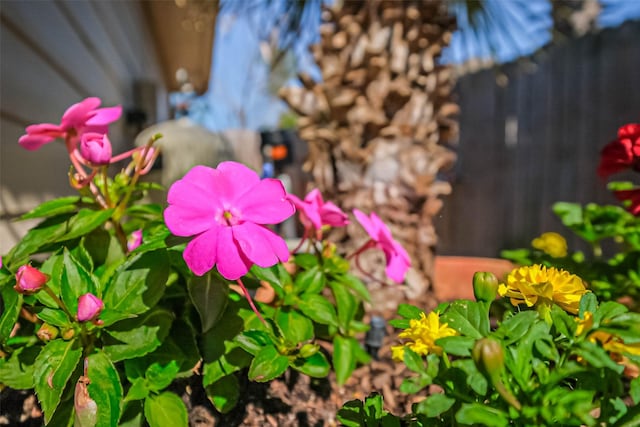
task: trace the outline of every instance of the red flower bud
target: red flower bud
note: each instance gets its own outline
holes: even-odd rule
[[[40,290],[49,279],[49,276],[41,272],[35,268],[28,265],[24,265],[17,270],[16,277],[16,284],[13,289],[22,294],[32,294]]]
[[[84,133],[81,138],[80,148],[80,152],[83,158],[92,165],[105,165],[110,163],[112,155],[112,146],[106,134],[92,133]]]
[[[87,293],[79,297],[78,304],[77,319],[81,322],[93,321],[99,316],[104,307],[103,301],[91,293]]]

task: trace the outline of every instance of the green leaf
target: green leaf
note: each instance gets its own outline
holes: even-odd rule
[[[367,302],[371,302],[371,298],[368,290],[365,284],[358,278],[350,274],[344,274],[336,277],[337,281],[355,293],[356,296],[361,300]]]
[[[40,312],[37,313],[37,317],[43,321],[52,325],[60,327],[67,327],[71,325],[71,321],[68,317],[62,310],[56,309],[47,308],[43,308]]]
[[[252,356],[241,348],[236,347],[231,349],[228,353],[221,355],[218,359],[204,364],[203,375],[203,385],[208,385],[213,383],[226,376],[236,372],[250,365],[252,360]]]
[[[5,343],[9,337],[16,323],[23,304],[23,296],[14,290],[12,286],[5,286],[0,289],[0,296],[4,304],[4,308],[0,316],[0,343]]]
[[[295,264],[305,269],[310,269],[318,265],[319,262],[318,257],[313,254],[307,253],[300,253],[295,255],[294,260]]]
[[[420,319],[421,315],[425,312],[423,310],[417,307],[410,304],[402,303],[398,305],[397,314],[406,319]]]
[[[146,371],[147,384],[150,390],[158,392],[169,386],[176,376],[180,368],[175,360],[163,366],[158,363],[153,363]]]
[[[361,427],[366,425],[364,419],[364,406],[362,401],[358,400],[352,400],[345,403],[339,410],[337,414],[337,418],[340,423],[346,427]]]
[[[425,365],[424,361],[421,356],[416,353],[411,349],[405,346],[403,353],[403,360],[408,369],[414,372],[419,373],[423,373],[425,370]]]
[[[423,414],[428,417],[437,417],[451,408],[455,402],[455,399],[447,396],[444,394],[433,394],[415,405],[414,411],[418,413]]]
[[[609,320],[624,313],[628,312],[628,309],[623,305],[619,303],[612,301],[604,301],[599,307],[593,314],[593,318],[594,326],[598,327],[601,323],[605,323]]]
[[[250,380],[260,382],[266,382],[278,377],[284,373],[288,366],[288,358],[280,354],[274,346],[270,345],[261,349],[255,357],[250,366],[248,376]]]
[[[286,307],[284,307],[278,311],[275,320],[283,335],[287,343],[293,345],[310,340],[314,337],[312,322],[306,317],[296,310]]]
[[[20,219],[23,220],[38,218],[49,217],[65,213],[70,213],[76,211],[78,202],[81,200],[79,196],[69,196],[46,201],[27,213],[21,216]]]
[[[149,394],[150,391],[146,383],[146,379],[142,377],[139,377],[132,381],[131,387],[130,387],[124,400],[126,402],[145,399]]]
[[[63,235],[51,241],[54,242],[59,242],[74,239],[85,235],[103,224],[112,216],[114,209],[101,210],[97,211],[89,209],[81,209],[77,214],[69,219],[66,231]]]
[[[250,331],[245,331],[236,337],[236,342],[246,351],[254,355],[256,355],[263,347],[274,344],[268,333],[263,331],[253,330],[248,330]]]
[[[309,357],[297,359],[295,361],[291,366],[295,369],[311,377],[318,378],[326,377],[329,373],[330,369],[330,365],[324,354],[318,352]]]
[[[336,335],[333,340],[334,349],[333,354],[333,363],[336,374],[336,379],[339,385],[343,385],[351,375],[356,366],[356,357],[355,357],[359,343],[355,338]]]
[[[584,341],[580,343],[580,346],[573,352],[577,355],[581,357],[591,365],[597,368],[608,368],[620,374],[624,370],[623,366],[618,364],[612,360],[608,353],[598,345],[589,341]]]
[[[304,295],[298,303],[298,307],[303,314],[320,324],[335,326],[338,326],[338,321],[335,308],[324,296],[316,294],[312,294],[308,295]]]
[[[507,426],[509,422],[508,415],[502,411],[479,403],[463,403],[460,409],[456,414],[456,421],[462,424],[469,425],[473,425],[478,424],[487,426],[498,427]]]
[[[338,323],[343,332],[349,331],[350,323],[354,318],[356,314],[358,306],[356,299],[349,290],[339,283],[330,283],[331,288],[336,302],[337,310]]]
[[[15,389],[30,389],[34,387],[34,367],[36,359],[42,348],[41,346],[30,346],[28,347],[21,347],[16,350],[8,357],[0,359],[0,383]]]
[[[163,309],[158,308],[148,312],[141,316],[131,319],[121,321],[111,326],[106,331],[109,335],[117,340],[116,342],[105,337],[105,344],[103,348],[105,352],[114,362],[137,357],[142,356],[158,348],[164,340],[168,334],[174,317],[172,313]]]
[[[504,340],[504,345],[507,346],[521,339],[529,330],[533,324],[539,317],[538,313],[535,311],[523,311],[509,317],[500,324],[494,335],[497,338]]]
[[[40,268],[41,272],[49,275],[49,279],[47,285],[55,295],[60,295],[61,289],[61,284],[62,272],[64,268],[64,255],[61,250],[60,253],[53,254],[46,260],[44,262]],[[50,308],[55,309],[59,309],[57,302],[46,292],[39,292],[35,294],[38,301]]]
[[[25,235],[9,253],[7,258],[11,261],[8,266],[13,271],[28,261],[29,256],[39,252],[39,249],[63,235],[67,228],[67,222],[72,216],[72,214],[64,214],[46,219],[28,231]]]
[[[71,250],[71,252],[74,257],[83,267],[87,272],[93,272],[94,266],[93,260],[91,255],[84,246],[83,243],[86,236],[81,239],[81,243]]]
[[[629,394],[632,399],[633,403],[636,405],[640,405],[640,377],[637,377],[630,381],[630,387]]]
[[[583,223],[582,206],[576,203],[562,202],[556,202],[552,207],[553,212],[561,219],[564,225],[571,228],[576,225],[582,225]]]
[[[474,338],[461,336],[451,336],[438,339],[435,342],[435,344],[441,347],[446,353],[457,356],[465,357],[471,355],[471,351],[476,341]]]
[[[556,330],[561,334],[570,339],[573,339],[577,326],[577,322],[575,321],[575,317],[571,316],[564,310],[557,305],[553,305],[551,312],[552,322]]]
[[[425,388],[429,385],[433,383],[433,379],[429,376],[425,374],[424,374],[404,379],[399,388],[400,391],[405,394],[415,394],[419,392]]]
[[[229,289],[228,283],[215,271],[211,270],[210,272],[200,277],[196,276],[191,277],[187,283],[189,294],[194,305],[200,316],[202,327],[202,332],[206,332],[213,327],[222,315],[226,307],[228,299]]]
[[[95,427],[114,427],[118,425],[118,421],[120,417],[120,406],[123,395],[123,392],[118,373],[112,362],[104,352],[100,351],[89,356],[87,365],[90,382],[88,389],[90,397],[96,402],[98,409],[98,422]]]
[[[598,305],[598,301],[596,296],[592,292],[588,292],[582,296],[579,306],[579,317],[584,319],[584,313],[589,312],[593,313],[596,312]]]
[[[326,278],[319,265],[317,265],[297,275],[294,282],[295,288],[298,293],[302,292],[306,294],[316,294],[325,288]]]
[[[268,282],[269,284],[273,286],[274,290],[278,295],[282,295],[284,286],[286,281],[291,281],[291,279],[284,269],[280,270],[277,265],[272,267],[266,268],[262,268],[256,265],[251,268],[250,272],[259,280]]]
[[[226,413],[235,407],[238,401],[240,392],[238,380],[235,375],[229,375],[222,378],[214,383],[207,386],[206,391],[207,396],[217,410],[222,413]]]
[[[59,403],[63,391],[69,380],[71,375],[79,362],[82,354],[82,349],[75,340],[65,341],[58,339],[49,342],[41,351],[35,361],[34,370],[35,390],[44,413],[46,424],[50,421],[53,414]]]
[[[118,268],[115,275],[105,290],[103,299],[105,306],[101,319],[108,325],[118,320],[124,319],[134,314],[140,314],[155,306],[161,298],[165,290],[170,268],[167,254],[165,250],[148,252],[134,256]]]
[[[78,299],[80,296],[89,292],[95,295],[99,296],[100,292],[98,291],[99,283],[75,258],[65,247],[63,257],[63,268],[61,278],[61,297],[68,310],[73,314],[77,313]]]
[[[173,393],[165,392],[155,396],[150,396],[145,400],[144,407],[144,414],[150,427],[183,426],[188,426],[188,415],[187,410],[181,398]]]
[[[456,300],[450,304],[449,308],[442,314],[441,319],[442,323],[447,323],[449,327],[454,329],[463,335],[478,339],[488,334],[489,330],[489,321],[481,307],[477,302],[466,300]]]

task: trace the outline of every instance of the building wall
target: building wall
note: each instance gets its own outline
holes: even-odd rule
[[[71,0],[37,1],[3,0],[0,6],[0,254],[5,254],[34,222],[13,222],[16,217],[48,199],[73,193],[68,184],[67,172],[69,164],[65,148],[59,143],[50,144],[35,152],[23,150],[17,142],[25,127],[32,123],[47,122],[58,123],[62,114],[68,106],[90,96],[101,97],[104,106],[123,105],[123,118],[111,127],[110,136],[116,153],[131,146],[139,126],[126,123],[126,112],[136,109],[146,111],[148,123],[166,119],[168,114],[166,95],[153,43],[139,1],[75,1]]]
[[[458,83],[457,92],[461,109],[460,122],[459,161],[449,175],[454,191],[444,201],[444,208],[438,216],[436,226],[439,237],[438,253],[447,255],[498,256],[500,249],[529,247],[532,238],[545,231],[560,231],[567,237],[573,236],[550,210],[555,201],[615,203],[604,182],[596,174],[600,151],[604,145],[615,138],[620,125],[640,121],[640,22],[635,21],[554,47],[528,62],[510,65],[499,71],[489,70],[462,77]],[[571,238],[569,243],[575,248],[581,245],[577,238]],[[634,174],[630,178],[640,185],[640,176]]]

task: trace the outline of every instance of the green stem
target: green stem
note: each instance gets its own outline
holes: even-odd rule
[[[137,163],[134,169],[134,174],[131,179],[128,186],[127,191],[122,199],[118,205],[114,213],[113,217],[115,221],[119,221],[119,220],[123,215],[136,184],[140,176],[142,170],[142,166],[145,158],[149,150],[155,141],[152,137],[148,142],[138,158]]]
[[[63,302],[53,291],[50,287],[45,284],[42,289],[46,290],[45,291],[67,315],[70,319],[74,319],[75,317],[70,312],[66,306]]]

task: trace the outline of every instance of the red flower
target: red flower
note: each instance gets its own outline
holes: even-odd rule
[[[633,188],[635,189],[623,190],[619,190],[613,191],[614,196],[621,202],[625,202],[627,210],[636,216],[640,215],[640,188]]]
[[[640,170],[640,124],[628,124],[619,128],[618,133],[618,138],[605,146],[601,152],[601,160],[597,170],[598,176],[605,177],[624,170],[628,168],[632,168],[636,170]]]

